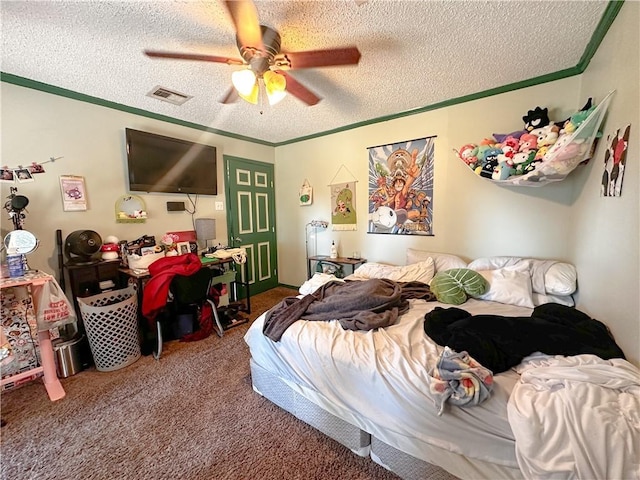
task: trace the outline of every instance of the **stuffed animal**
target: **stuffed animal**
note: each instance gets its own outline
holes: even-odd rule
[[[596,107],[592,107],[586,110],[582,110],[572,115],[565,123],[560,133],[565,133],[569,134],[574,132],[588,117],[595,108]]]
[[[548,108],[542,108],[538,106],[533,110],[528,111],[527,115],[523,116],[522,118],[524,122],[526,131],[530,132],[535,129],[541,128],[549,125],[550,121],[548,115]]]
[[[518,131],[517,131],[505,134],[494,133],[492,134],[494,139],[495,139],[495,143],[503,143],[506,138],[511,137],[518,139],[525,133],[528,131],[524,130],[520,130]]]
[[[515,170],[510,167],[506,162],[499,162],[496,168],[494,168],[491,179],[496,180],[500,181],[505,180],[515,173]]]
[[[542,146],[540,147],[539,147],[535,155],[534,161],[542,161],[549,148],[548,146]]]
[[[485,178],[492,178],[494,170],[499,164],[497,158],[493,157],[488,160],[480,167],[476,167],[476,173],[481,176]]]
[[[490,160],[497,160],[498,155],[502,153],[503,153],[502,149],[494,147],[486,149],[483,149],[481,155],[479,155],[478,160],[479,158],[479,163],[483,164]]]
[[[557,141],[559,129],[555,124],[548,124],[546,126],[532,130],[530,133],[537,136],[537,144],[538,148],[544,146],[548,146],[552,145]]]
[[[519,139],[512,136],[507,136],[504,140],[500,145],[502,149],[504,154],[513,153],[517,152],[519,148]]]
[[[519,140],[519,144],[518,149],[519,152],[528,152],[533,150],[537,150],[538,146],[537,144],[538,138],[537,136],[530,133],[526,133],[521,136]]]
[[[478,160],[478,146],[474,144],[466,144],[460,148],[460,150],[456,152],[459,158],[472,168],[477,164]]]
[[[515,154],[513,159],[515,168],[513,173],[516,175],[522,175],[529,172],[529,167],[535,160],[536,152],[532,150],[528,152],[519,152]]]
[[[596,107],[592,107],[592,98],[589,98],[585,105],[582,107],[578,113],[581,112],[595,108]],[[561,130],[563,129],[566,123],[570,121],[571,117],[568,118],[559,122],[555,122],[555,123],[560,129]]]

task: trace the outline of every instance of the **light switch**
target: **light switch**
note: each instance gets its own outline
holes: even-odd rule
[[[224,207],[223,202],[219,201],[216,201],[215,204],[215,209],[216,211],[220,211],[224,210]]]

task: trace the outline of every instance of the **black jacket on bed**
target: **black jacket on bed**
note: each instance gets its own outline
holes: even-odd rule
[[[510,317],[494,315],[472,315],[463,309],[438,307],[425,315],[424,328],[425,333],[440,345],[449,347],[458,352],[466,351],[477,361],[495,374],[505,371],[521,362],[523,358],[535,352],[540,352],[550,355],[563,355],[594,354],[604,359],[617,358],[625,358],[623,353],[604,324],[571,307],[551,303],[537,306],[529,317]]]

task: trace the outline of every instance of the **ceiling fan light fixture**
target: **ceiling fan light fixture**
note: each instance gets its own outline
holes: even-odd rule
[[[239,70],[232,73],[232,82],[239,95],[243,98],[246,96],[251,96],[254,91],[258,92],[257,91],[257,81],[255,73],[249,69],[242,69],[244,70]]]
[[[283,99],[286,95],[286,78],[282,75],[269,70],[263,74],[263,78],[265,86],[265,89],[270,105],[274,105]]]
[[[248,102],[252,104],[258,104],[259,94],[259,85],[256,81],[256,83],[251,91],[248,95],[238,92],[238,95],[243,99]]]

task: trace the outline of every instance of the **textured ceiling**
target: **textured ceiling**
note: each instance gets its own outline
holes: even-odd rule
[[[142,51],[148,49],[210,54],[241,58],[235,44],[235,32],[229,14],[220,1],[1,1],[2,72],[188,122],[272,143],[278,143],[392,115],[577,66],[607,6],[608,1],[334,1],[255,1],[261,23],[280,31],[283,51],[299,51],[357,45],[362,55],[359,65],[295,70],[289,73],[324,100],[310,108],[291,95],[275,106],[261,108],[240,100],[227,106],[218,102],[230,87],[231,73],[239,67],[224,64],[147,58]],[[157,84],[194,97],[180,107],[145,96]]]

